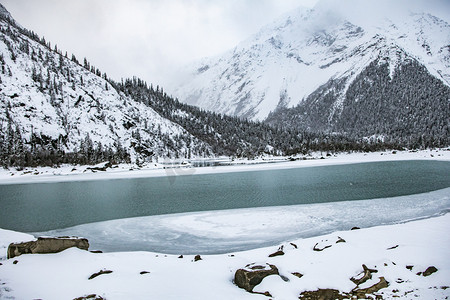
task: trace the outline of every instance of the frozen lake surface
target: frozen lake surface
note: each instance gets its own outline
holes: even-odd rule
[[[386,224],[392,224],[444,214],[450,211],[450,188],[428,193],[397,197],[367,200],[337,202],[288,206],[228,210],[153,216],[123,219],[81,225],[65,229],[37,233],[36,235],[48,235],[53,236],[74,235],[88,238],[92,249],[98,249],[109,252],[118,251],[148,251],[172,254],[217,254],[251,249],[274,245],[287,241],[330,233],[335,231],[348,230],[355,226],[362,228]]]
[[[70,182],[0,185],[0,228],[50,235],[79,235],[89,238],[93,247],[106,251],[145,250],[169,253],[218,253],[248,249],[269,245],[294,238],[316,235],[336,230],[344,230],[356,226],[363,227],[400,222],[411,219],[433,216],[449,209],[450,163],[441,161],[392,161],[302,168],[181,176]]]

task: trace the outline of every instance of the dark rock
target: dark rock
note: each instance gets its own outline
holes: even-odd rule
[[[363,269],[363,272],[362,272],[355,277],[350,278],[351,281],[357,285],[359,285],[366,282],[368,280],[372,278],[372,273],[377,273],[378,271],[374,269],[370,269],[364,264],[362,265]],[[361,276],[361,278],[357,278],[357,276]]]
[[[181,259],[183,258],[183,255],[181,255],[179,256],[177,257]]]
[[[80,297],[72,299],[75,300],[106,300],[106,299],[98,295],[94,294],[90,294],[90,295]]]
[[[290,281],[289,278],[283,275],[279,275],[283,281],[288,282]]]
[[[421,274],[425,277],[429,276],[434,273],[438,271],[438,269],[436,267],[432,266],[429,267]]]
[[[195,262],[203,259],[201,257],[200,255],[196,255],[194,258],[194,260]]]
[[[272,297],[270,298],[274,297],[270,294],[271,293],[267,291],[263,293],[261,292],[251,292],[254,294],[258,294],[263,295],[267,297]]]
[[[271,275],[279,275],[279,272],[276,266],[269,264],[264,265],[266,266],[256,265],[248,265],[243,269],[238,269],[235,274],[234,283],[239,287],[249,292],[252,292],[254,287],[261,283],[264,278]]]
[[[104,252],[100,250],[92,250],[88,252],[90,252],[95,254],[99,254]]]
[[[306,291],[300,294],[299,299],[310,300],[339,300],[348,299],[351,297],[347,294],[334,289],[319,289],[315,291]]]
[[[407,269],[411,271],[412,271],[412,270],[414,266],[412,265],[407,265],[406,268]]]
[[[343,238],[339,237],[338,236],[338,241],[337,239],[336,244],[339,243],[346,243],[346,242]]]
[[[395,249],[399,247],[399,245],[396,245],[394,246],[386,249],[389,250]]]
[[[105,274],[109,274],[113,272],[114,271],[108,270],[102,270],[100,271],[95,273],[91,275],[88,279],[91,280],[101,275]]]
[[[151,272],[147,271],[141,271],[140,274],[141,275],[147,274]]]
[[[86,170],[90,170],[95,173],[97,171],[104,171],[102,172],[106,171],[107,167],[105,166],[103,167],[87,167]]]
[[[358,230],[361,228],[359,227],[355,227],[357,226],[353,227],[352,226],[351,230]]]
[[[57,253],[72,247],[76,247],[83,250],[88,250],[89,246],[88,240],[84,238],[70,237],[59,237],[55,238],[51,237],[39,237],[37,240],[28,242],[18,243],[11,243],[8,248],[7,255],[7,259],[12,258],[18,256],[22,254],[33,254],[40,253],[38,254],[51,253]]]
[[[384,277],[380,277],[379,280],[379,282],[367,288],[363,289],[356,289],[352,291],[352,294],[358,297],[359,298],[366,298],[367,293],[368,294],[372,294],[379,291],[381,289],[386,288],[390,285],[389,284],[385,279]]]
[[[291,274],[299,278],[303,277],[303,274],[302,274],[298,272],[295,272],[291,273]]]
[[[296,250],[298,248],[296,244],[292,243],[289,244],[292,245]]]
[[[324,248],[319,248],[317,247],[319,243],[316,243],[314,247],[313,248],[314,251],[322,251],[326,249],[331,247],[333,245],[329,245],[322,247]]]
[[[13,263],[13,264],[17,264],[19,261],[18,260],[14,260]]]
[[[285,254],[282,250],[279,250],[269,255],[269,257],[272,257],[281,256]]]

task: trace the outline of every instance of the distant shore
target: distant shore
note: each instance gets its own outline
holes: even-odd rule
[[[394,151],[363,153],[339,153],[327,156],[326,153],[315,153],[303,156],[283,157],[260,157],[252,160],[244,159],[231,159],[227,157],[185,160],[181,159],[175,160],[167,160],[161,163],[149,163],[139,166],[132,164],[122,164],[105,167],[107,162],[93,166],[85,165],[81,166],[65,165],[57,168],[47,167],[27,168],[20,170],[13,168],[8,170],[0,168],[0,184],[16,184],[50,182],[82,181],[116,179],[174,176],[180,176],[202,174],[208,174],[251,171],[308,167],[383,161],[418,160],[433,160],[450,161],[450,149],[438,149],[434,150]],[[194,167],[191,162],[198,162],[219,164],[215,166]]]

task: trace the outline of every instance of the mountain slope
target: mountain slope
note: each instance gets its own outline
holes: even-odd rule
[[[375,1],[365,1],[365,12],[352,13],[352,5],[359,5],[354,0],[348,1],[321,1],[313,10],[301,9],[296,10],[263,29],[257,34],[222,56],[208,59],[193,67],[188,78],[175,93],[184,101],[208,109],[241,117],[262,120],[278,108],[288,108],[296,106],[318,89],[330,81],[339,81],[342,86],[334,96],[329,110],[322,113],[331,117],[336,113],[341,114],[346,91],[359,74],[374,61],[384,59],[389,65],[390,78],[405,60],[413,59],[425,67],[430,74],[450,86],[450,25],[443,20],[423,12],[416,13],[399,10],[372,16],[371,6],[376,5]],[[390,7],[386,7],[384,11],[389,11]]]
[[[390,62],[383,59],[377,59],[366,68],[346,87],[346,78],[339,80],[331,80],[310,95],[301,103],[293,108],[281,108],[268,115],[267,122],[273,125],[281,124],[298,128],[313,128],[324,131],[342,132],[351,137],[363,137],[372,142],[381,141],[413,148],[446,147],[450,144],[450,102],[450,88],[437,78],[430,75],[428,71],[414,59],[404,59],[391,77]],[[336,109],[335,98],[344,99]]]
[[[339,135],[329,135],[275,126],[210,112],[182,103],[166,94],[160,86],[155,88],[139,78],[126,79],[119,83],[112,80],[85,59],[82,65],[73,54],[69,60],[68,55],[35,34],[17,24],[6,10],[0,5],[0,65],[0,162],[3,167],[15,166],[58,165],[62,163],[77,164],[92,164],[106,161],[115,162],[134,162],[157,161],[161,159],[188,159],[198,157],[212,157],[220,155],[243,157],[253,157],[263,154],[285,155],[320,150],[343,151],[369,149],[365,143]],[[385,148],[386,144],[370,145],[372,150]]]
[[[23,29],[12,20],[5,18],[0,21],[0,59],[1,67],[0,98],[0,125],[3,141],[1,154],[10,153],[13,165],[15,159],[34,159],[21,157],[24,149],[32,149],[34,158],[38,157],[42,160],[49,156],[54,156],[57,151],[78,153],[92,162],[89,156],[99,155],[98,160],[114,159],[120,161],[136,160],[139,152],[156,157],[154,158],[187,154],[189,148],[193,154],[211,153],[210,147],[194,137],[179,125],[168,120],[150,108],[117,91],[105,75],[85,61],[84,66],[80,66],[74,55],[70,60],[57,49],[51,50],[50,43]],[[145,147],[136,152],[138,144]],[[34,161],[38,164],[46,163],[42,161]],[[88,162],[83,159],[79,162]]]

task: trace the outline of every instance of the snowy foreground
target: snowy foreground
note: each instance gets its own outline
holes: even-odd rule
[[[378,283],[381,276],[390,284],[376,293],[387,299],[450,299],[450,237],[448,233],[450,226],[450,188],[427,193],[391,198],[282,207],[275,207],[193,213],[125,219],[82,225],[71,228],[43,233],[47,235],[82,234],[90,240],[90,250],[119,251],[124,252],[94,253],[72,248],[56,254],[26,254],[6,260],[6,249],[11,242],[28,241],[34,239],[33,235],[0,229],[0,299],[70,299],[95,294],[107,299],[296,299],[302,292],[328,288],[348,293],[357,286],[349,279],[361,273],[364,265],[377,271],[370,280],[358,286],[363,289]],[[51,169],[40,168],[38,175],[11,170],[0,174],[0,183],[27,183],[49,181],[98,179],[211,173],[391,160],[430,159],[450,161],[450,152],[445,150],[415,152],[381,153],[342,155],[322,160],[303,160],[294,162],[185,169],[151,169],[143,170],[115,169],[104,172],[70,172],[69,168]],[[269,292],[272,297],[250,293],[236,286],[233,282],[235,272],[251,263],[275,265],[281,274],[268,276],[254,288],[254,292]],[[144,248],[150,248],[161,253],[143,251],[127,252],[127,243],[136,245],[141,240]],[[438,271],[428,276],[421,274],[433,265]],[[91,275],[103,270],[111,272],[89,279]],[[282,247],[284,255],[268,257]],[[195,261],[195,254],[201,254],[201,260]],[[363,228],[358,230],[348,230],[354,226]]]
[[[71,299],[85,295],[96,294],[109,299],[270,299],[262,295],[249,293],[233,284],[235,271],[251,263],[275,265],[283,277],[276,275],[269,276],[253,289],[257,292],[270,292],[272,299],[296,299],[304,291],[330,287],[347,293],[356,287],[350,279],[363,271],[362,264],[379,272],[372,274],[372,278],[360,287],[368,287],[379,282],[379,277],[384,277],[390,285],[378,292],[384,299],[399,298],[404,299],[445,299],[450,296],[450,237],[447,232],[450,227],[450,214],[438,217],[401,224],[337,232],[331,234],[286,242],[282,244],[285,255],[273,257],[267,257],[278,250],[280,245],[243,252],[218,255],[202,255],[202,260],[194,261],[194,255],[186,255],[181,258],[177,255],[167,255],[148,252],[120,252],[99,254],[72,248],[57,254],[29,254],[5,260],[5,248],[3,248],[0,269],[0,299]],[[32,239],[29,235],[2,230],[0,234],[0,247],[7,247],[10,242]],[[437,268],[437,272],[425,277],[416,273],[425,271],[430,266]],[[101,270],[113,271],[90,280],[89,276]],[[302,274],[301,279],[292,274]],[[313,248],[325,250],[314,252]]]

